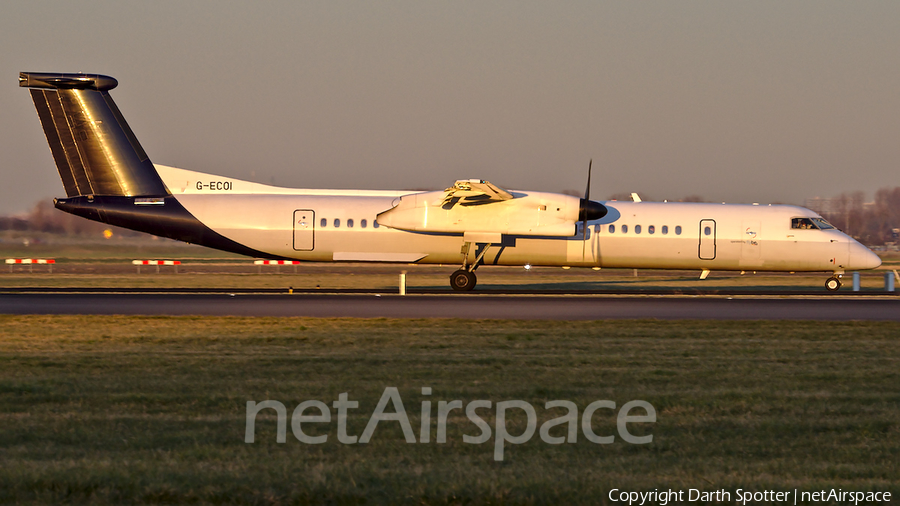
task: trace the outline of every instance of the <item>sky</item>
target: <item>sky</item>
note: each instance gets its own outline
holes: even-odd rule
[[[59,2],[10,0],[0,6],[0,215],[17,213],[64,192],[28,92],[17,87],[18,71],[99,73],[115,77],[120,85],[111,94],[154,163],[288,187],[372,189],[444,189],[458,179],[481,178],[511,190],[584,191],[589,160],[593,159],[592,199],[602,199],[617,193],[639,192],[645,200],[674,200],[695,194],[712,201],[802,204],[805,198],[862,190],[870,199],[877,188],[900,186],[900,2],[772,1],[464,1],[442,2],[400,1],[103,1]]]

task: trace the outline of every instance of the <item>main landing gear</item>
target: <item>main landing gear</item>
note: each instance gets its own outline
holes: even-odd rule
[[[451,274],[450,281],[451,286],[454,290],[461,291],[469,291],[473,289],[476,284],[477,280],[475,273],[464,269],[460,269]]]
[[[476,270],[488,249],[491,247],[492,243],[486,243],[472,264],[467,264],[468,254],[473,242],[465,242],[461,250],[463,258],[462,267],[450,275],[450,284],[453,289],[457,291],[472,291],[478,281],[474,272]]]

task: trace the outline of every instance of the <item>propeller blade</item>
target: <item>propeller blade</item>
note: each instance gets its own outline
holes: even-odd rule
[[[582,224],[583,258],[584,254],[587,232],[587,222],[591,220],[597,220],[602,218],[608,213],[608,209],[601,203],[590,200],[591,177],[592,165],[592,158],[589,163],[588,178],[584,198],[580,200],[579,218]]]
[[[588,218],[587,208],[588,208],[590,202],[589,198],[591,183],[590,185],[591,178],[592,162],[592,158],[589,161],[589,166],[587,182],[584,199],[582,201],[582,212],[579,214],[582,214],[582,223],[583,241],[586,240],[586,229]]]
[[[591,171],[592,159],[589,163],[588,180],[584,198],[580,200],[580,203],[578,219],[582,222],[583,228],[585,228],[587,221],[601,219],[607,214],[608,210],[603,204],[590,200]]]
[[[586,201],[589,200],[589,197],[591,185],[591,175],[592,163],[592,159],[590,159],[589,162],[589,168],[588,173],[587,184],[584,198]]]
[[[582,219],[582,243],[583,247],[582,258],[585,258],[586,239],[587,223],[587,207],[590,202],[589,198],[592,163],[592,158],[589,161],[589,166],[587,182],[584,198],[582,202],[583,206]]]

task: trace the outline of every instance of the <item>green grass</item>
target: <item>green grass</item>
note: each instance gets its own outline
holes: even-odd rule
[[[63,316],[0,316],[0,503],[222,503],[289,504],[323,503],[492,504],[603,503],[610,488],[645,490],[671,488],[892,490],[900,490],[900,323],[743,322],[521,322],[517,321]],[[524,445],[507,445],[503,462],[493,461],[493,443],[464,444],[461,435],[479,432],[463,415],[449,418],[447,444],[406,444],[397,423],[380,424],[369,444],[343,445],[336,441],[336,420],[327,425],[328,443],[303,445],[289,433],[286,444],[275,443],[275,417],[260,414],[254,444],[244,443],[246,401],[279,400],[291,411],[301,401],[316,399],[330,404],[344,391],[361,406],[350,411],[349,433],[359,435],[387,386],[398,387],[417,435],[422,386],[432,386],[433,418],[438,400],[524,400],[536,406],[540,421],[563,414],[542,409],[549,399],[572,400],[581,409],[594,400],[647,400],[657,409],[657,421],[634,431],[654,435],[652,444],[590,444],[580,433],[577,444],[549,445],[536,436]],[[614,418],[602,409],[594,416],[597,434],[615,434]],[[514,412],[507,424],[514,435],[522,431],[525,419]]]
[[[301,264],[295,270],[290,266],[257,268],[250,259],[240,263],[188,263],[180,266],[178,275],[171,266],[162,266],[158,275],[154,267],[144,266],[140,275],[129,262],[81,263],[66,263],[54,265],[52,275],[46,265],[35,265],[31,274],[26,266],[14,266],[11,274],[7,265],[0,268],[0,288],[40,287],[169,288],[231,288],[360,289],[397,290],[399,272],[407,271],[407,286],[413,288],[450,290],[447,277],[458,266],[334,264]],[[825,296],[824,282],[828,275],[823,273],[759,273],[715,272],[706,280],[698,280],[698,273],[686,271],[641,270],[636,277],[631,269],[605,269],[598,271],[587,269],[533,268],[529,271],[514,267],[485,266],[478,270],[478,290],[530,289],[573,290],[691,290],[784,291],[795,290],[820,291]],[[883,293],[884,280],[882,271],[861,273],[861,286],[864,291]],[[847,274],[841,293],[850,291],[852,280]]]
[[[295,269],[290,266],[258,268],[252,264],[253,259],[198,246],[150,236],[115,236],[111,239],[76,237],[7,231],[0,234],[0,258],[55,258],[52,276],[47,266],[34,265],[30,274],[28,266],[0,266],[0,288],[42,287],[177,288],[261,288],[334,289],[355,288],[384,290],[397,288],[399,272],[408,271],[407,283],[410,288],[444,289],[450,292],[448,277],[458,266],[303,263]],[[520,267],[484,266],[478,270],[478,288],[483,289],[503,289],[507,288],[569,290],[711,289],[751,291],[820,290],[825,294],[824,283],[830,273],[764,273],[712,272],[707,280],[699,281],[700,271],[639,270],[636,277],[631,269],[603,269],[598,271],[582,268],[537,267],[527,271]],[[900,268],[896,252],[880,252],[886,263],[880,270],[861,272],[862,290],[876,292],[883,291],[885,270]],[[135,259],[182,260],[177,276],[173,267],[162,266],[158,275],[154,267],[143,267],[140,276],[130,262]],[[845,276],[843,291],[849,291],[852,282],[849,273]]]
[[[143,234],[134,236],[124,236],[116,235],[108,240],[101,237],[69,236],[57,234],[19,231],[2,231],[0,235],[0,255],[4,258],[54,258],[61,262],[122,261],[130,262],[134,258],[171,257],[180,259],[203,260],[213,259],[223,261],[242,259],[247,257],[163,238]]]

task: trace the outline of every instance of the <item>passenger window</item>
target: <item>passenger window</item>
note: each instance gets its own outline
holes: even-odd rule
[[[610,224],[608,228],[609,232],[611,233],[615,233],[615,225],[611,224]]]
[[[327,219],[323,218],[322,218],[320,222],[320,227],[324,228],[325,227],[327,226]]]
[[[366,219],[362,219],[360,222],[360,224],[362,228],[366,228],[367,226],[367,221]]]
[[[655,226],[651,225],[649,226],[648,227],[648,233],[650,234],[654,234],[655,232]]]
[[[704,229],[704,235],[708,236],[711,235],[711,228],[708,226],[707,225]]]
[[[347,226],[348,228],[352,228],[354,225],[354,220],[352,219],[348,219],[347,222]]]
[[[623,233],[627,233],[628,229],[628,225],[624,225],[624,223],[621,227],[622,234]]]
[[[668,226],[663,225],[661,229],[661,233],[664,235],[667,235],[668,233]]]
[[[334,227],[336,228],[340,227],[340,219],[334,219]]]
[[[682,227],[680,226],[676,226],[675,229],[675,234],[677,235],[681,235],[682,231]]]
[[[381,227],[380,226],[377,221],[378,220],[373,220],[373,228],[377,229],[377,228]]]
[[[641,232],[641,225],[637,225],[634,227],[634,231],[636,234],[640,234]]]

